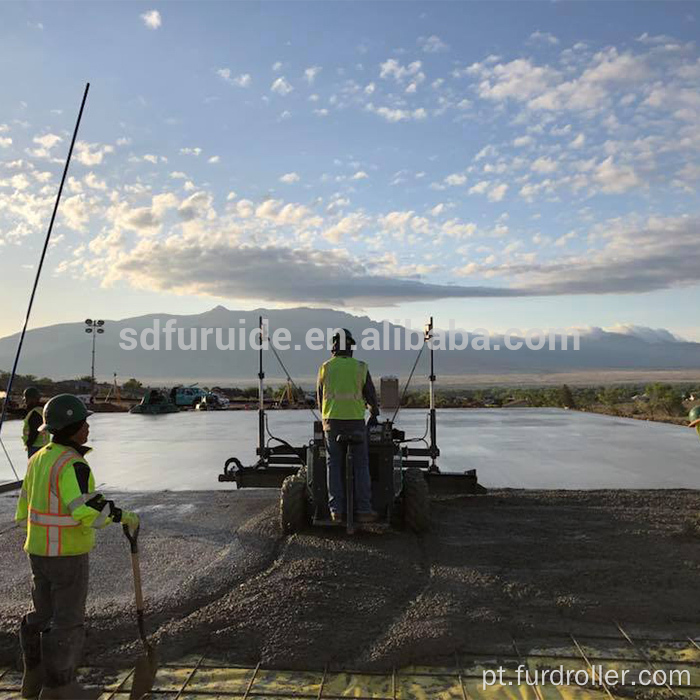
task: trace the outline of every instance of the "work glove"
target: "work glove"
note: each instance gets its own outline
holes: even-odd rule
[[[136,532],[138,530],[140,521],[139,517],[136,513],[124,510],[122,512],[121,521],[122,525],[126,526],[129,530],[130,535],[133,536]]]

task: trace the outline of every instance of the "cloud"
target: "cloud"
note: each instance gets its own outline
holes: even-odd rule
[[[492,202],[498,202],[502,201],[506,194],[509,187],[508,184],[502,183],[492,187],[488,193],[487,198]]]
[[[532,109],[549,110],[586,110],[599,108],[609,97],[612,91],[617,87],[628,89],[633,85],[647,80],[652,76],[652,72],[645,58],[628,52],[620,54],[616,48],[612,47],[596,54],[591,65],[585,69],[578,78],[551,85],[538,96],[531,100],[528,106]]]
[[[234,77],[231,70],[228,68],[221,68],[215,72],[226,82],[237,87],[246,88],[252,84],[252,77],[249,73],[244,73]]]
[[[279,178],[280,182],[287,184],[297,183],[300,179],[300,176],[295,172],[291,172],[285,174]]]
[[[343,238],[347,236],[355,236],[361,232],[370,222],[367,216],[360,213],[352,213],[342,218],[323,232],[323,237],[334,243],[338,243]]]
[[[421,121],[427,119],[427,111],[423,108],[418,108],[413,110],[384,107],[375,107],[372,103],[368,103],[365,108],[367,111],[372,112],[380,116],[389,122],[394,123],[404,121]]]
[[[210,164],[216,164],[220,162],[220,156],[216,155],[210,157],[207,162]]]
[[[490,157],[494,157],[498,155],[498,152],[495,146],[489,144],[481,149],[475,156],[473,161],[477,162],[483,159]]]
[[[482,79],[477,88],[480,98],[497,101],[511,99],[523,101],[544,93],[559,77],[559,72],[547,66],[536,66],[528,59],[519,58],[508,63],[489,66],[480,65],[475,71],[481,75]]]
[[[368,179],[369,175],[364,171],[357,171],[352,175],[350,179],[355,181],[359,180]]]
[[[33,142],[48,150],[52,148],[63,140],[63,138],[55,134],[49,133],[42,136],[33,138]]]
[[[7,148],[12,145],[13,141],[11,137],[0,137],[0,148]]]
[[[425,79],[425,75],[421,71],[422,64],[421,61],[415,61],[405,66],[401,65],[396,59],[389,59],[380,65],[380,78],[387,79],[393,78],[397,82],[401,83],[410,79],[411,82],[421,82]]]
[[[66,198],[63,202],[60,211],[61,222],[73,230],[80,232],[85,231],[93,209],[91,202],[83,193]]]
[[[254,213],[257,218],[263,221],[271,223],[277,226],[316,227],[321,224],[320,218],[313,216],[312,212],[306,206],[292,203],[285,203],[281,200],[267,199],[256,208]]]
[[[548,45],[555,46],[560,43],[557,37],[548,32],[544,32],[537,30],[529,36],[530,40],[534,43],[543,43]]]
[[[192,155],[198,157],[202,153],[202,149],[198,147],[191,148],[181,148],[179,152],[182,155]]]
[[[93,144],[81,141],[78,141],[75,146],[75,158],[82,164],[88,166],[100,165],[106,155],[114,152],[114,147],[110,145]]]
[[[197,218],[215,218],[215,213],[212,208],[213,198],[209,193],[203,191],[199,191],[194,193],[181,202],[177,209],[178,216],[184,221],[191,221]]]
[[[549,174],[555,172],[558,168],[558,163],[549,157],[542,156],[536,159],[531,165],[531,170],[538,173],[545,174]]]
[[[156,30],[161,27],[162,23],[162,19],[159,10],[151,10],[147,12],[140,15],[140,17],[147,28],[152,30]]]
[[[283,96],[285,96],[292,92],[294,88],[286,79],[283,75],[274,81],[271,86],[271,91]]]
[[[26,153],[31,156],[37,158],[48,159],[52,158],[51,150],[59,143],[63,141],[62,137],[56,134],[48,133],[41,136],[37,136],[33,138],[33,143],[37,144],[38,147],[34,149],[26,149]]]
[[[443,52],[449,50],[449,46],[445,43],[436,35],[432,35],[428,37],[419,37],[418,42],[422,49],[426,53],[434,53]]]
[[[467,176],[461,173],[453,173],[444,178],[444,183],[449,186],[459,186],[464,185],[467,181]]]
[[[485,194],[490,184],[488,181],[481,181],[473,185],[469,190],[469,194]]]
[[[167,163],[167,157],[163,156],[159,156],[152,154],[145,154],[142,158],[143,161],[151,163],[155,165],[159,163],[159,162],[163,162]],[[137,161],[139,158],[134,159]]]
[[[649,80],[654,74],[653,63],[645,56],[636,55],[629,51],[621,53],[614,47],[609,47],[595,54],[588,63],[575,66],[565,65],[561,71],[546,65],[537,65],[528,58],[519,58],[507,63],[476,63],[458,73],[477,76],[479,81],[475,87],[481,98],[496,101],[510,100],[526,103],[526,107],[531,110],[557,111],[562,110],[589,110],[601,108],[617,88],[629,89],[636,84]],[[568,76],[574,71],[573,77]]]
[[[112,279],[125,279],[137,287],[183,294],[194,294],[228,298],[259,299],[276,302],[379,306],[413,300],[433,300],[446,298],[507,297],[516,294],[513,290],[487,287],[428,284],[415,279],[401,279],[379,274],[370,274],[369,268],[344,251],[299,249],[285,246],[269,246],[229,245],[222,243],[207,245],[199,241],[162,241],[144,238],[131,252],[120,255],[114,265]],[[231,269],[237,269],[235,276],[230,274]]]
[[[657,343],[672,342],[682,342],[682,340],[667,330],[662,328],[653,328],[631,324],[615,324],[614,326],[603,329],[606,332],[632,336],[653,344]]]
[[[468,190],[468,194],[486,195],[489,201],[494,202],[498,202],[502,201],[509,188],[508,184],[504,183],[492,183],[488,181],[480,181],[474,185]]]
[[[107,187],[105,180],[100,180],[92,171],[85,176],[84,181],[87,187],[98,190],[106,191]]]
[[[598,184],[603,192],[610,194],[618,194],[623,193],[639,185],[640,181],[637,175],[632,167],[627,165],[618,166],[614,163],[612,155],[596,167],[593,178]]]
[[[322,70],[321,66],[313,66],[305,69],[304,73],[304,77],[308,84],[311,85],[314,83],[315,79]]]
[[[602,248],[589,250],[579,256],[567,256],[543,262],[516,262],[498,266],[478,266],[476,272],[506,278],[516,285],[522,281],[521,291],[538,295],[593,294],[634,294],[666,289],[696,286],[699,280],[700,249],[694,244],[700,234],[700,218],[687,216],[677,217],[651,217],[645,221],[613,219],[595,227],[591,233],[603,242]]]

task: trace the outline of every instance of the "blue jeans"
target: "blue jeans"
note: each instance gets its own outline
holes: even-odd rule
[[[345,468],[345,446],[338,443],[336,438],[345,431],[334,428],[324,432],[327,455],[327,478],[329,501],[329,508],[332,513],[345,513],[345,496],[343,475]],[[369,457],[366,430],[356,430],[352,432],[363,436],[362,443],[349,445],[348,449],[352,450],[352,458],[354,469],[354,502],[356,513],[368,513],[372,512],[371,497],[371,481],[369,467]]]

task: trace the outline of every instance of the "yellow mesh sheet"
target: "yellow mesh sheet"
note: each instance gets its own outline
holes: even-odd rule
[[[532,674],[546,669],[589,670],[587,661],[606,670],[629,671],[628,678],[636,679],[641,669],[686,671],[690,680],[689,687],[677,688],[681,697],[700,700],[700,650],[690,640],[624,642],[590,639],[577,639],[581,651],[573,644],[563,640],[557,644],[518,646],[523,656],[518,656],[516,648],[509,654],[472,653],[455,661],[455,665],[438,667],[414,666],[383,674],[356,673],[336,670],[320,671],[287,671],[229,665],[219,659],[188,657],[175,664],[164,665],[159,668],[150,699],[173,698],[180,700],[299,700],[303,699],[336,700],[351,698],[366,700],[608,700],[630,696],[630,688],[604,687],[600,685],[587,687],[546,685],[534,687],[517,681],[517,669],[522,664]],[[131,686],[132,670],[83,669],[82,681],[103,687],[102,700],[126,700]],[[22,675],[13,669],[0,669],[0,700],[17,700]],[[482,673],[503,668],[503,682],[484,688]],[[638,687],[635,695],[642,698],[660,697],[658,689]]]

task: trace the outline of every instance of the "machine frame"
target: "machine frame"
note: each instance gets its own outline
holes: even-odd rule
[[[442,472],[437,463],[440,452],[437,442],[437,417],[435,403],[435,382],[433,338],[433,317],[424,330],[424,347],[428,346],[430,355],[428,431],[429,441],[422,438],[406,440],[405,432],[395,429],[393,423],[410,381],[405,386],[392,420],[379,423],[375,429],[369,428],[368,433],[370,468],[373,478],[373,505],[381,509],[382,521],[389,522],[402,493],[402,486],[410,472],[409,480],[422,474],[431,495],[484,494],[487,490],[478,483],[476,470],[472,469],[459,473]],[[282,488],[289,477],[303,478],[307,486],[309,523],[320,525],[330,524],[328,510],[325,471],[320,465],[325,463],[325,447],[321,421],[315,420],[313,439],[309,443],[298,447],[271,435],[278,445],[266,444],[266,415],[264,400],[263,340],[268,337],[266,320],[259,316],[261,339],[259,353],[258,390],[258,445],[256,452],[258,459],[254,465],[246,466],[236,457],[229,458],[218,478],[219,482],[235,482],[239,488]],[[427,447],[413,447],[410,443],[423,440]],[[379,463],[388,461],[387,455],[391,455],[390,466],[378,467]],[[394,486],[393,493],[387,491],[388,478]]]

